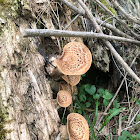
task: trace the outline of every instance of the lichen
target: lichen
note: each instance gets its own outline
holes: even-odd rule
[[[112,8],[106,1],[107,0],[98,0],[103,4],[116,16],[117,16],[117,14],[115,10],[115,9]]]

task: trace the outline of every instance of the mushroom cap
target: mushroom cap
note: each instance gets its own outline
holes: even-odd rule
[[[60,90],[57,94],[57,103],[62,107],[68,107],[72,102],[72,98],[71,93],[66,90]]]
[[[63,75],[62,77],[66,82],[72,86],[73,86],[77,85],[80,81],[81,77],[81,75]]]
[[[54,62],[55,62],[57,66],[63,74],[68,75],[81,75],[87,72],[89,69],[91,65],[92,61],[92,56],[90,51],[84,44],[77,42],[71,42],[64,46],[64,47],[62,56],[58,59],[55,59]]]
[[[70,113],[67,117],[67,126],[69,137],[70,140],[89,140],[89,127],[87,122],[85,118],[81,115],[77,113]]]
[[[67,82],[63,81],[61,81],[59,85],[59,90],[66,90],[71,93],[72,92],[72,88]]]

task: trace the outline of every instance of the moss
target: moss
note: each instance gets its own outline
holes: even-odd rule
[[[16,18],[18,15],[19,4],[18,0],[0,0],[0,11],[3,11],[1,12],[0,13],[0,17],[2,17],[6,19],[6,18],[10,19],[8,18],[14,18],[12,17]]]
[[[4,112],[3,113],[1,106],[0,108],[0,140],[5,140],[6,139],[6,135],[8,131],[5,129],[4,130],[4,126],[7,122],[7,120],[6,122],[7,118]]]
[[[115,9],[112,8],[106,1],[107,0],[98,0],[103,4],[116,16],[117,16],[117,14],[115,10]]]

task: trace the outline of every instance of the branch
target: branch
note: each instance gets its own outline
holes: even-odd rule
[[[111,30],[120,36],[126,37],[129,38],[133,38],[131,37],[118,29],[111,25],[112,24],[107,23],[103,23],[103,21],[99,19],[96,19],[96,20],[98,24],[103,24],[101,25]],[[64,3],[70,8],[79,14],[84,16],[86,17],[84,18],[89,18],[85,16],[85,14],[86,13],[82,11],[78,11],[80,10],[75,6],[66,0],[59,0]]]
[[[114,16],[115,16],[109,9],[98,0],[95,0],[97,4],[98,3],[109,15]]]
[[[114,95],[114,96],[111,100],[104,112],[105,113],[107,113],[108,110],[117,96],[126,78],[128,74],[128,73],[127,71],[122,81],[121,82],[121,83],[118,88],[115,94]],[[132,66],[136,60],[136,59],[139,55],[140,53],[138,54],[137,55],[133,60],[130,66],[131,68]],[[99,119],[98,124],[99,125],[103,118],[103,116]]]
[[[117,1],[113,1],[114,6],[122,12],[123,14],[127,19],[140,25],[140,19],[135,17],[133,17],[129,14],[127,14],[124,10],[119,4]]]
[[[109,29],[113,32],[120,36],[125,37],[131,39],[132,39],[132,37],[126,34],[113,26],[111,24],[103,22],[102,20],[98,19],[96,19],[97,23],[100,24],[105,27]]]
[[[71,31],[61,30],[45,29],[26,29],[23,36],[26,37],[41,36],[51,36],[66,37],[79,37],[86,38],[84,37],[89,38],[95,38],[109,40],[113,40],[126,42],[133,43],[139,45],[140,45],[140,41],[134,40],[135,39],[130,39],[122,37],[114,36],[107,35],[100,33],[89,32],[81,31]]]
[[[116,59],[129,74],[140,84],[140,79],[133,71],[122,58],[116,51],[109,41],[103,40],[106,45],[110,50]],[[99,30],[97,29],[101,27],[96,23],[96,21],[94,17],[85,4],[82,0],[78,0],[79,4],[82,6],[85,11],[87,15],[90,19],[92,21],[93,25],[97,25],[95,26],[96,30]],[[101,29],[98,31],[103,34]]]
[[[79,14],[81,15],[85,15],[85,11],[83,11],[80,9],[79,9],[70,2],[66,0],[59,0],[62,2],[68,6],[68,7],[74,11],[75,11]]]
[[[137,34],[131,30],[128,26],[124,21],[120,19],[116,16],[104,5],[98,0],[94,0],[108,13],[110,14],[108,15],[115,16],[116,20],[122,25],[123,25],[123,26],[126,30],[130,31],[130,33],[136,37],[136,38],[140,40],[140,38],[139,34]],[[125,11],[124,10],[124,12],[125,12]],[[129,15],[128,16],[129,18]],[[132,18],[133,18],[133,17],[132,16]]]

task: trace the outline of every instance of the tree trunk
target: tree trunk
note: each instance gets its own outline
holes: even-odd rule
[[[0,2],[0,18],[5,22],[0,25],[0,88],[0,112],[4,112],[5,121],[5,133],[6,134],[2,133],[0,139],[23,140],[37,140],[35,139],[44,140],[54,140],[58,136],[59,132],[59,118],[57,110],[54,104],[54,100],[52,94],[53,93],[50,87],[50,82],[46,75],[44,66],[45,64],[43,57],[35,50],[38,40],[35,38],[23,38],[22,36],[25,29],[36,25],[36,22],[34,18],[34,13],[31,9],[31,5],[30,1],[19,1],[13,0],[10,2],[5,0]],[[4,131],[0,130],[0,132],[4,132]]]

